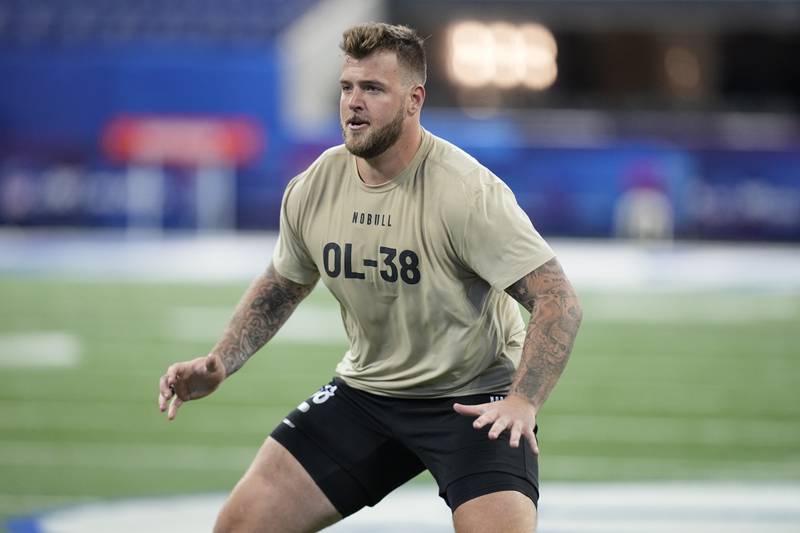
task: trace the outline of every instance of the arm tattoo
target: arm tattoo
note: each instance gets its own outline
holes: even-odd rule
[[[311,291],[315,284],[301,285],[282,277],[271,264],[266,272],[256,278],[240,301],[228,326],[212,352],[219,353],[228,377],[235,372],[279,330],[297,306]]]
[[[523,396],[529,400],[538,411],[551,392],[565,367],[573,346],[582,317],[582,312],[576,295],[557,260],[553,258],[509,287],[506,292],[527,309],[531,314],[519,366],[512,382],[510,393]]]

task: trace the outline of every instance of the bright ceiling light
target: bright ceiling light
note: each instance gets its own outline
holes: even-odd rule
[[[517,25],[505,22],[497,22],[489,24],[476,21],[457,22],[451,27],[448,36],[448,73],[456,84],[469,88],[477,88],[493,86],[502,89],[509,89],[522,87],[534,90],[542,90],[554,84],[558,71],[556,62],[557,46],[553,34],[544,25],[532,23]]]

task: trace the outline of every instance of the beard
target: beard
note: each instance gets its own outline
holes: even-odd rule
[[[402,129],[405,111],[402,105],[391,122],[373,132],[365,132],[361,138],[354,138],[352,134],[346,128],[346,124],[342,123],[342,134],[346,148],[354,155],[366,159],[372,159],[382,154],[396,142],[402,132]]]

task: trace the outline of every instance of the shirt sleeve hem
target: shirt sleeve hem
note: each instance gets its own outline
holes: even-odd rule
[[[502,292],[528,274],[546,263],[555,257],[555,253],[551,253],[540,257],[532,263],[526,263],[525,266],[521,266],[513,275],[509,275],[501,279],[490,282],[491,286],[495,289]]]
[[[316,272],[311,274],[305,275],[296,271],[291,271],[287,270],[277,262],[273,262],[273,266],[279,275],[295,283],[302,285],[309,285],[316,280]]]

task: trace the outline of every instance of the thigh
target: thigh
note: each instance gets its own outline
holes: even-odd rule
[[[488,402],[503,396],[496,394],[482,394],[465,397],[434,400],[425,407],[425,416],[416,416],[408,418],[403,427],[407,440],[407,445],[417,453],[434,476],[440,488],[440,494],[453,510],[472,499],[496,492],[513,491],[524,495],[534,506],[538,501],[538,460],[526,443],[522,442],[518,448],[511,448],[508,441],[508,432],[503,433],[497,440],[487,438],[489,427],[477,430],[472,427],[473,418],[456,414],[452,406],[455,401],[464,404],[478,404]]]
[[[339,520],[341,516],[298,461],[279,443],[272,438],[268,438],[245,474],[235,487],[220,512],[214,529],[214,533],[233,532],[265,532],[280,533],[317,531]]]
[[[370,395],[354,389],[337,379],[324,387],[290,413],[272,434],[303,466],[341,516],[348,516],[364,506],[372,506],[393,490],[424,470],[423,464],[413,453],[395,439],[384,423],[386,418],[382,404]]]
[[[453,515],[453,519],[456,533],[483,533],[491,531],[501,531],[505,533],[533,533],[536,529],[537,511],[531,499],[516,491],[501,491],[488,494],[469,500],[457,508]]]

